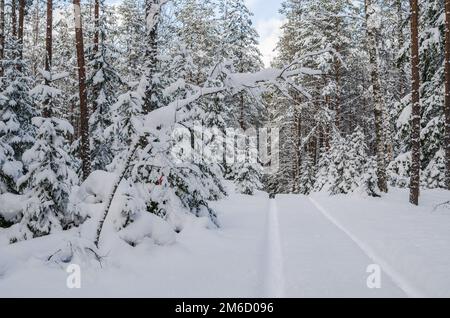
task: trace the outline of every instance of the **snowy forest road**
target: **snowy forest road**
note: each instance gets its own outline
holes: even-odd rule
[[[155,237],[143,239],[135,248],[123,241],[112,230],[109,237],[110,246],[103,250],[104,256],[101,268],[96,261],[79,257],[73,261],[80,266],[81,289],[70,289],[65,285],[69,275],[64,264],[49,262],[47,257],[66,247],[69,242],[75,244],[79,241],[78,232],[64,232],[14,244],[0,244],[0,297],[171,297],[192,298],[218,297],[222,298],[293,297],[449,297],[449,269],[450,259],[448,255],[450,215],[445,210],[429,212],[435,202],[441,202],[448,196],[446,192],[425,193],[429,204],[414,209],[402,199],[409,193],[391,191],[390,197],[380,200],[370,198],[344,197],[335,198],[317,194],[309,197],[298,195],[278,195],[271,201],[267,193],[259,192],[254,196],[233,194],[228,198],[210,204],[217,210],[221,228],[211,228],[207,218],[188,218],[174,242],[163,246],[154,242]],[[377,286],[377,269],[380,274]]]
[[[367,271],[368,267],[372,265],[378,266],[382,264],[374,264],[374,260],[344,232],[324,216],[320,210],[305,196],[279,195],[273,201],[269,215],[269,222],[277,222],[272,226],[278,226],[279,238],[273,233],[277,233],[269,226],[268,236],[275,239],[274,245],[279,245],[279,250],[269,246],[269,252],[276,253],[271,256],[275,265],[271,267],[274,271],[268,281],[274,280],[276,276],[283,280],[278,284],[270,283],[271,287],[275,287],[273,296],[282,295],[286,297],[402,297],[413,296],[402,289],[382,270],[380,277],[380,288],[369,288],[367,282],[370,275]],[[284,290],[279,290],[281,283]],[[277,259],[282,255],[282,261]]]

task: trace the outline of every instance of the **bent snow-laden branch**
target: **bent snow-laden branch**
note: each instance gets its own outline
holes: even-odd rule
[[[143,143],[141,139],[145,137],[136,137],[133,141],[126,157],[125,162],[114,184],[113,185],[112,190],[105,204],[104,210],[100,220],[97,227],[95,243],[97,249],[99,246],[101,235],[104,223],[110,210],[113,200],[118,189],[120,184],[124,178],[127,172],[130,167],[131,162],[136,152]]]

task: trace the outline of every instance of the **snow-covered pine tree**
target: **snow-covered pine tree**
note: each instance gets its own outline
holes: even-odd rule
[[[87,84],[90,89],[88,95],[88,99],[92,107],[93,112],[89,119],[90,133],[91,162],[93,170],[105,170],[107,166],[111,163],[114,157],[114,152],[111,143],[113,137],[108,129],[112,125],[111,116],[112,118],[111,107],[117,100],[117,95],[121,87],[121,77],[115,69],[112,63],[117,56],[117,51],[112,44],[108,42],[107,35],[111,29],[108,9],[104,3],[104,1],[100,1],[100,10],[98,22],[98,42],[92,50],[93,55],[88,64],[91,72],[87,80]]]
[[[258,47],[258,35],[252,23],[252,14],[247,7],[244,0],[224,0],[219,2],[220,19],[219,28],[221,33],[220,42],[221,40],[220,58],[225,60],[232,61],[234,71],[241,73],[253,72],[261,70],[263,66],[261,58],[261,54]],[[241,91],[226,101],[233,104],[227,107],[231,108],[232,116],[235,122],[231,124],[243,129],[253,128],[262,125],[265,119],[265,109],[263,103],[253,96],[251,91]]]
[[[66,229],[72,224],[77,224],[80,220],[74,213],[68,212],[67,205],[70,192],[73,186],[78,182],[77,175],[73,168],[75,161],[67,152],[68,143],[64,136],[73,133],[73,127],[65,120],[57,118],[60,99],[59,100],[60,91],[53,85],[58,76],[53,76],[51,71],[52,59],[53,3],[49,0],[47,4],[47,25],[45,69],[42,73],[44,80],[42,85],[38,85],[32,92],[41,107],[43,116],[33,118],[32,122],[36,126],[37,132],[34,145],[23,154],[23,160],[27,173],[18,180],[18,185],[29,198],[23,211],[19,232],[15,239],[19,240],[42,236],[58,230]]]
[[[2,155],[0,155],[0,184],[2,184],[3,191],[14,192],[18,192],[14,184],[23,172],[21,160],[22,155],[32,144],[34,140],[34,128],[31,124],[31,119],[36,113],[34,107],[34,103],[30,95],[30,89],[33,79],[29,76],[27,62],[21,58],[19,40],[12,35],[5,40],[5,55],[2,62],[4,73],[2,80],[0,90],[0,142],[2,145]]]
[[[118,27],[119,35],[119,45],[124,52],[121,56],[121,63],[119,71],[125,76],[126,82],[138,82],[142,74],[143,58],[142,52],[144,51],[145,42],[141,40],[145,37],[145,16],[144,12],[143,1],[139,0],[125,0],[120,3],[118,13],[122,22]]]
[[[70,192],[74,185],[78,182],[77,175],[73,168],[75,161],[67,151],[67,142],[64,136],[73,133],[73,128],[67,121],[53,117],[49,118],[35,117],[32,122],[38,128],[35,145],[24,153],[23,160],[28,172],[17,181],[23,192],[29,196],[22,218],[20,232],[17,237],[18,240],[42,236],[58,230],[66,229],[73,224],[77,225],[81,221],[76,214],[68,212],[67,205]]]

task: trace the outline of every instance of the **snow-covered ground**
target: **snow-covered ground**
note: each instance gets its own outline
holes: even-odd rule
[[[1,239],[6,231],[0,229],[0,288],[0,297],[44,296],[73,297],[276,297],[425,297],[431,296],[450,297],[450,208],[443,206],[435,209],[436,205],[450,199],[449,191],[424,191],[420,208],[408,204],[408,192],[392,188],[391,193],[381,199],[352,196],[328,196],[324,194],[315,194],[310,197],[295,195],[280,195],[271,201],[267,194],[261,192],[254,196],[233,195],[213,204],[219,212],[220,229],[211,229],[205,219],[189,219],[183,229],[169,245],[161,245],[153,239],[145,238],[135,248],[118,239],[103,245],[101,266],[92,256],[81,253],[73,261],[81,265],[81,289],[69,289],[66,284],[68,264],[47,259],[61,249],[64,254],[69,244],[88,247],[90,243],[69,232],[9,245]],[[373,264],[381,267],[381,288],[368,289],[367,280],[371,274],[367,270]]]

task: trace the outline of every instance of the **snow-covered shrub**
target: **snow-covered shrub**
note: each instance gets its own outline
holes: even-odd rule
[[[23,173],[23,165],[21,161],[15,160],[14,155],[14,150],[7,144],[1,142],[1,136],[0,138],[0,193],[10,192],[14,192],[16,189],[16,183],[18,179]],[[1,134],[1,128],[0,129],[0,136]],[[2,123],[0,122],[0,127]]]
[[[324,190],[333,195],[338,194],[345,194],[353,192],[359,189],[363,189],[368,195],[377,195],[375,165],[372,158],[367,155],[365,137],[361,128],[357,127],[353,133],[345,138],[335,134],[331,142],[330,149],[324,152],[319,160],[318,169],[316,176],[316,181],[314,187],[315,191],[319,191]]]
[[[362,178],[360,186],[361,191],[371,196],[376,197],[380,196],[378,185],[377,168],[376,157],[369,157],[366,162],[363,169]]]
[[[300,187],[300,193],[306,195],[310,194],[313,190],[314,186],[316,173],[313,160],[309,154],[308,154],[303,158],[301,166]]]
[[[249,195],[253,195],[256,190],[260,190],[263,186],[260,180],[261,178],[261,170],[258,164],[254,164],[247,162],[242,163],[237,170],[237,173],[234,181],[235,185],[235,189],[237,193]]]
[[[168,147],[154,138],[149,137],[149,144],[145,148],[140,150],[135,160],[132,164],[130,179],[135,185],[139,193],[146,203],[147,211],[157,215],[167,220],[177,226],[179,216],[176,214],[191,213],[199,217],[206,216],[215,224],[217,224],[216,214],[209,206],[207,201],[221,198],[225,193],[222,183],[221,176],[221,171],[217,171],[215,165],[202,164],[198,164],[191,162],[186,162],[176,163]]]
[[[406,152],[408,153],[401,154],[394,159],[389,165],[387,170],[389,175],[391,185],[396,187],[405,188],[409,186],[410,180],[411,158],[411,152]]]
[[[22,217],[25,203],[26,203],[27,197],[22,195],[17,195],[9,193],[0,194],[0,228],[4,227],[8,227],[20,221]]]
[[[437,151],[434,157],[423,171],[421,177],[422,186],[428,188],[432,189],[439,188],[446,188],[445,179],[445,172],[446,168],[445,163],[445,153],[443,149],[439,149],[441,150]]]
[[[318,162],[316,175],[314,185],[314,191],[318,192],[321,191],[328,191],[330,184],[332,180],[330,179],[333,174],[334,165],[332,165],[331,154],[327,149],[323,148],[320,151],[321,155]]]

